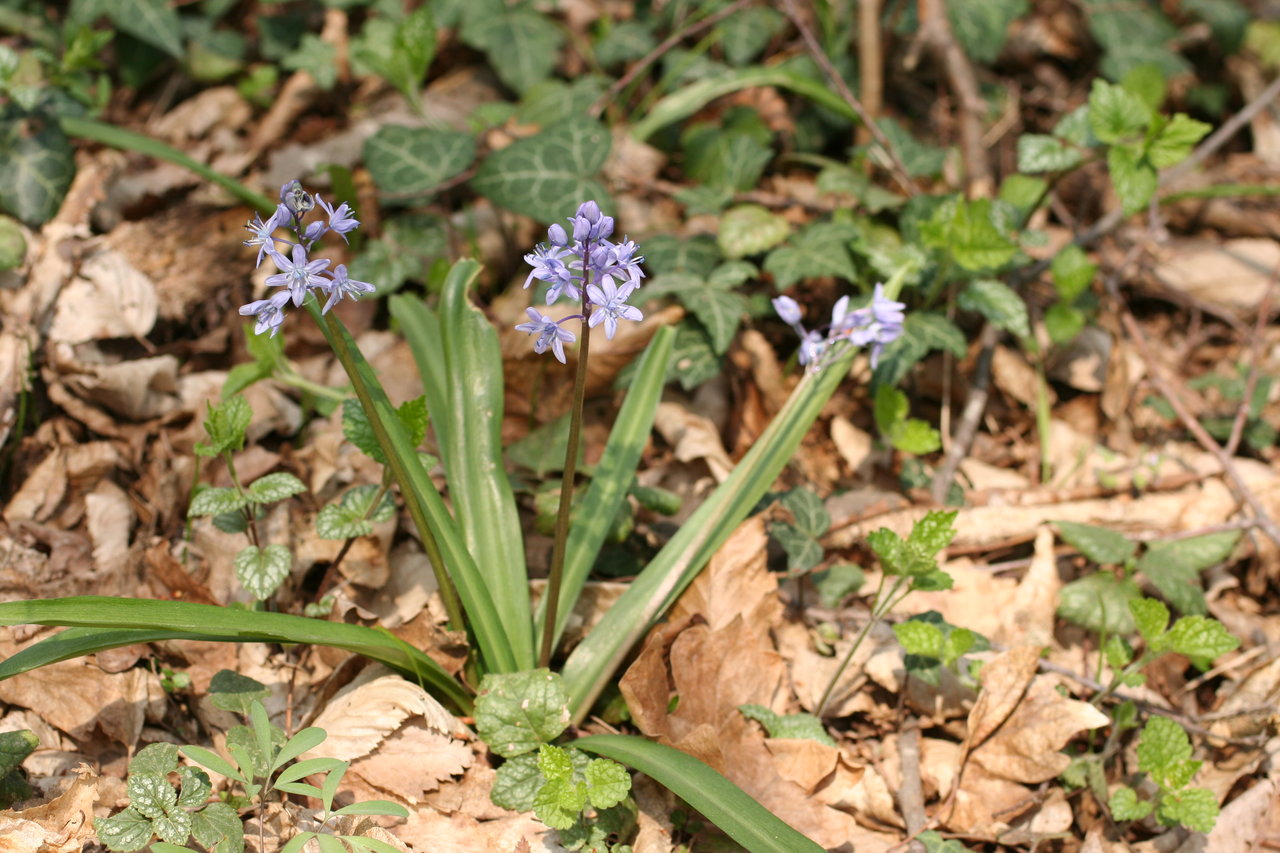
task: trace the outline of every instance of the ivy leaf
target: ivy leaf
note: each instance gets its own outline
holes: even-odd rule
[[[857,281],[858,275],[850,250],[852,242],[858,235],[857,228],[846,223],[822,222],[808,226],[786,245],[771,252],[763,267],[774,276],[777,289],[784,290],[802,279],[826,276],[832,276],[849,281]]]
[[[28,729],[8,732],[0,733],[0,777],[18,767],[39,745],[39,738]],[[175,748],[175,765],[176,763],[176,746]]]
[[[748,64],[760,54],[768,44],[769,40],[785,26],[786,18],[776,10],[765,6],[750,6],[726,19],[719,25],[722,49],[729,64],[738,67]]]
[[[593,806],[598,809],[611,808],[624,800],[631,790],[631,777],[624,766],[610,759],[598,758],[590,761],[584,773],[588,799]]]
[[[725,129],[719,125],[703,124],[687,130],[682,141],[686,152],[685,169],[690,178],[716,189],[731,191],[746,191],[754,188],[773,155],[773,148],[748,129]]]
[[[276,590],[288,575],[292,565],[292,554],[285,545],[273,544],[263,549],[250,545],[238,553],[233,562],[237,577],[244,588],[257,600],[265,600]]]
[[[721,261],[721,253],[714,239],[705,235],[682,239],[669,235],[659,235],[645,242],[646,266],[654,276],[683,272],[702,278],[707,278]],[[646,286],[646,290],[650,288],[651,284]]]
[[[804,573],[820,563],[824,552],[822,546],[809,534],[789,523],[775,522],[770,525],[770,533],[782,546],[788,558],[788,573],[794,575]]]
[[[1123,212],[1127,215],[1131,215],[1144,209],[1153,197],[1158,185],[1158,176],[1154,167],[1144,158],[1132,149],[1122,146],[1114,146],[1109,149],[1107,154],[1109,174],[1114,188],[1122,204]]]
[[[199,490],[193,498],[188,510],[188,517],[197,517],[213,515],[221,515],[238,511],[242,509],[250,503],[250,498],[232,488],[205,487]]]
[[[59,209],[76,171],[73,149],[70,142],[51,115],[39,115],[15,118],[12,111],[0,112],[0,118],[8,119],[0,123],[0,206],[33,228],[51,219]]]
[[[435,54],[436,29],[429,6],[424,5],[394,24],[377,19],[367,22],[358,42],[353,48],[353,56],[393,84],[411,102],[418,97],[419,88]],[[369,33],[375,23],[386,24],[385,31]]]
[[[1064,521],[1055,522],[1063,540],[1076,549],[1093,562],[1105,565],[1118,565],[1126,563],[1136,551],[1136,544],[1118,532],[1096,526]]]
[[[925,853],[971,853],[970,849],[966,847],[960,842],[954,839],[946,839],[935,830],[929,830],[918,834],[917,839],[924,845]]]
[[[1113,819],[1119,822],[1144,819],[1153,810],[1153,803],[1138,800],[1136,791],[1126,786],[1122,786],[1111,793],[1108,803]]]
[[[780,715],[761,705],[748,704],[739,706],[739,711],[746,717],[761,723],[770,738],[808,739],[830,746],[836,746],[836,742],[828,734],[819,718],[811,714],[803,713]]]
[[[491,794],[491,799],[494,804],[502,808],[526,812],[533,809],[536,795],[543,782],[543,778],[538,766],[537,756],[530,752],[507,760],[497,769]]]
[[[522,93],[531,86],[546,79],[555,66],[563,38],[561,30],[550,18],[527,6],[511,7],[503,6],[500,13],[466,15],[460,35],[464,42],[485,52],[490,60],[490,64],[501,80],[512,89]],[[595,198],[603,204],[603,200],[590,194],[583,194],[581,198]]]
[[[270,693],[270,689],[259,681],[231,670],[224,669],[215,673],[210,682],[209,691],[211,703],[217,708],[246,716],[253,701],[265,699]]]
[[[802,531],[815,538],[827,532],[831,523],[831,518],[822,500],[810,489],[799,487],[789,491],[780,498],[780,504],[791,513],[797,527]]]
[[[179,60],[183,58],[182,24],[176,11],[164,0],[112,0],[102,5],[104,10],[115,25],[121,30]]]
[[[678,379],[684,390],[691,390],[720,372],[721,359],[715,352],[708,334],[698,322],[686,318],[677,328],[671,360],[668,369],[668,379]]]
[[[960,308],[980,313],[998,327],[1023,338],[1030,336],[1030,321],[1025,303],[1012,288],[1002,282],[992,279],[979,279],[969,283],[959,296],[957,303]]]
[[[946,8],[955,37],[966,54],[975,61],[984,65],[994,63],[1006,42],[1010,25],[1018,18],[1026,14],[1028,10],[1027,0],[962,0],[962,2],[949,4]]]
[[[842,562],[833,565],[824,571],[813,575],[812,579],[818,591],[823,607],[836,608],[844,598],[860,589],[866,582],[865,572],[857,565]]]
[[[393,196],[416,196],[429,193],[446,181],[460,174],[470,166],[475,156],[475,139],[470,133],[444,129],[416,128],[388,125],[381,128],[366,140],[363,147],[363,159],[380,191]]]
[[[471,183],[474,190],[500,206],[541,221],[559,217],[559,212],[572,212],[585,199],[595,199],[603,209],[611,207],[612,202],[602,184],[594,178],[605,161],[610,148],[610,137],[606,127],[583,115],[561,123],[534,136],[515,142],[485,159]]]
[[[1135,629],[1134,620],[1127,603],[1142,596],[1135,582],[1127,578],[1118,579],[1108,572],[1097,572],[1066,584],[1060,591],[1057,612],[1062,618],[1093,631],[1110,633],[1131,634]]]
[[[298,46],[281,60],[281,66],[292,71],[306,71],[314,80],[316,85],[323,91],[332,90],[337,78],[336,48],[314,33],[304,33]]]
[[[567,696],[559,675],[544,669],[505,674],[488,674],[483,678],[476,701],[475,716],[477,731],[495,753],[508,758],[530,752],[558,737],[569,724]]]
[[[322,539],[339,540],[370,535],[373,531],[373,522],[385,522],[394,515],[394,503],[390,491],[383,491],[381,500],[375,510],[371,505],[381,488],[373,483],[350,488],[336,504],[328,504],[319,511],[316,520],[317,533]]]
[[[713,350],[718,355],[725,354],[733,340],[747,310],[747,301],[743,294],[710,286],[703,286],[683,291],[679,297],[687,309],[692,312],[706,330]]]
[[[287,472],[276,472],[259,478],[246,489],[247,496],[251,502],[258,504],[274,503],[307,491],[305,484],[294,475]]]
[[[765,252],[783,242],[790,232],[790,225],[784,218],[759,205],[747,204],[735,207],[726,212],[721,219],[717,236],[718,247],[726,258],[740,258]]]

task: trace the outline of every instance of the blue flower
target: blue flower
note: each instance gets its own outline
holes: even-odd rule
[[[614,226],[614,218],[603,215],[596,201],[587,201],[582,204],[571,221],[573,225],[573,237],[575,241],[586,243],[611,237]]]
[[[534,345],[535,353],[542,354],[550,347],[557,359],[562,363],[567,363],[563,347],[564,343],[573,343],[577,337],[571,332],[562,328],[553,318],[542,314],[533,308],[527,308],[526,313],[531,321],[514,326],[518,330],[540,335]]]
[[[321,312],[326,313],[345,295],[349,295],[353,300],[357,300],[361,294],[374,292],[376,288],[369,283],[348,278],[347,267],[343,264],[338,264],[332,272],[332,280],[326,285],[322,285],[329,291],[329,297]]]
[[[284,204],[280,204],[266,222],[262,220],[260,215],[255,215],[253,220],[247,223],[245,227],[252,234],[251,238],[242,242],[246,247],[258,246],[259,250],[255,266],[260,266],[263,257],[266,252],[275,250],[276,241],[274,237],[274,232],[285,225],[292,218],[289,210]]]
[[[266,280],[266,285],[287,287],[295,306],[301,306],[310,287],[326,287],[329,281],[319,274],[328,268],[331,262],[329,259],[308,260],[306,248],[295,243],[292,248],[292,259],[288,259],[278,252],[270,250],[269,255],[281,272],[270,276]]]
[[[344,243],[347,239],[345,235],[359,227],[360,222],[351,215],[352,211],[346,202],[341,203],[336,209],[325,202],[318,193],[316,199],[319,205],[328,217],[328,228],[343,237]]]
[[[616,333],[618,319],[626,319],[636,322],[643,321],[643,315],[636,307],[626,304],[626,300],[635,289],[635,284],[625,282],[621,288],[617,287],[611,277],[604,277],[603,288],[593,284],[587,286],[587,293],[592,305],[591,313],[588,323],[592,329],[603,322],[605,326],[606,338],[611,340]]]
[[[581,291],[578,285],[578,276],[564,259],[576,257],[569,248],[544,243],[536,246],[534,252],[525,255],[525,261],[534,267],[523,285],[527,289],[534,279],[550,282],[551,286],[547,293],[547,304],[553,304],[563,292],[575,300],[581,297]]]
[[[869,347],[871,365],[874,369],[885,346],[900,336],[903,330],[905,304],[886,298],[882,284],[876,284],[869,305],[850,311],[850,296],[841,297],[833,307],[831,324],[824,333],[806,330],[802,323],[799,305],[789,296],[779,296],[771,301],[780,318],[789,324],[801,338],[798,360],[812,370],[820,369],[834,350],[833,345],[842,341],[860,347]]]
[[[245,316],[256,315],[255,335],[259,335],[269,329],[272,337],[274,337],[285,317],[283,309],[289,298],[289,291],[281,290],[268,299],[255,301],[240,307],[239,313]]]
[[[280,193],[280,200],[298,223],[314,206],[314,201],[311,195],[306,192],[299,181],[295,179],[282,186]]]

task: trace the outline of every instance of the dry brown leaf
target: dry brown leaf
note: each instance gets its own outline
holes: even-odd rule
[[[0,810],[0,853],[77,853],[94,837],[93,828],[94,806],[98,797],[98,776],[89,766],[81,765],[77,772],[77,779],[65,793],[50,802],[20,811]]]
[[[717,482],[723,482],[733,469],[733,462],[724,448],[719,432],[711,420],[686,409],[677,403],[665,402],[659,404],[654,423],[655,428],[673,448],[676,458],[683,462],[704,460]]]
[[[632,845],[634,853],[671,853],[675,848],[673,837],[674,827],[671,816],[676,807],[675,797],[670,791],[646,776],[638,775],[633,780],[632,792],[638,809],[637,818],[638,829],[636,838]]]
[[[1216,306],[1250,312],[1256,310],[1272,281],[1271,271],[1280,265],[1280,241],[1261,238],[1242,238],[1232,240],[1203,243],[1181,241],[1173,245],[1154,273],[1161,281],[1187,295]]]
[[[970,750],[975,750],[1008,719],[1018,705],[1036,672],[1039,658],[1039,648],[1034,646],[1022,646],[1003,652],[984,665],[979,676],[982,689],[968,719],[966,741]]]
[[[937,611],[951,624],[978,632],[991,638],[1008,617],[1007,609],[1017,594],[1017,582],[1010,578],[998,576],[984,565],[977,565],[966,557],[943,563],[942,569],[952,576],[955,585],[950,590],[917,592],[907,597],[896,612],[907,614]]]
[[[783,608],[777,596],[778,583],[775,576],[767,570],[767,538],[763,519],[757,516],[741,524],[715,554],[709,563],[671,609],[667,619],[671,625],[683,626],[696,617],[701,617],[713,631],[726,626],[741,616],[763,642],[769,630],[780,622]]]
[[[1280,831],[1280,784],[1273,779],[1264,779],[1223,807],[1212,830],[1205,836],[1193,835],[1172,853],[1240,853],[1263,848],[1256,846],[1262,838],[1274,838]]]
[[[833,773],[840,758],[840,749],[808,738],[767,738],[765,744],[773,758],[779,775],[799,786],[810,797],[823,781]]]
[[[1037,374],[1021,353],[999,345],[994,351],[991,366],[993,380],[998,388],[1011,398],[1029,409],[1034,409],[1037,404],[1036,388],[1040,383]],[[1053,394],[1051,388],[1048,393]]]
[[[981,766],[971,765],[965,768],[961,789],[955,795],[952,809],[945,813],[944,825],[953,831],[976,835],[993,836],[1007,830],[1011,823],[1035,805],[1034,791],[1024,785],[989,774]]]
[[[1069,740],[1081,732],[1110,724],[1108,716],[1091,704],[1061,696],[1048,678],[1040,678],[1033,683],[996,731],[970,754],[969,761],[984,768],[993,776],[1029,784],[1037,784],[1059,776],[1070,763],[1070,757],[1060,751]],[[1007,682],[1007,695],[1014,695],[1021,672],[1010,672]],[[993,710],[1000,701],[998,695],[993,701]],[[1034,647],[1022,647],[1035,652]]]
[[[439,788],[441,782],[464,773],[474,762],[474,753],[469,745],[419,724],[408,724],[388,736],[374,753],[359,759],[352,764],[350,771],[375,787],[411,804],[421,801],[424,795]]]
[[[1021,645],[1048,646],[1052,641],[1058,594],[1062,584],[1058,574],[1053,530],[1045,524],[1037,531],[1031,563],[1008,604],[990,608],[999,610],[1002,619],[990,636],[995,642],[1008,647]]]
[[[57,301],[54,319],[47,336],[51,341],[73,344],[112,338],[143,338],[150,332],[157,318],[158,305],[155,286],[149,278],[132,266],[122,253],[106,250],[97,252],[85,259],[80,268],[80,275],[63,288]]]
[[[412,811],[406,822],[394,829],[396,836],[416,850],[426,853],[486,853],[514,849],[521,840],[526,841],[531,853],[569,853],[558,842],[557,833],[540,822],[530,814],[512,814],[492,820],[479,821],[465,814],[442,814],[430,808],[420,808]]]
[[[54,447],[38,464],[5,506],[4,519],[12,523],[17,520],[47,521],[56,511],[67,493],[66,457],[64,451],[59,447]]]
[[[126,567],[129,557],[130,536],[134,519],[134,514],[131,501],[122,489],[109,480],[102,480],[85,499],[86,519],[89,535],[94,544],[93,555],[97,571],[115,574],[122,572]]]

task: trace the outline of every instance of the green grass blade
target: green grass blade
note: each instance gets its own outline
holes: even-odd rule
[[[413,679],[461,709],[469,709],[472,701],[460,684],[430,657],[385,631],[372,628],[276,613],[242,610],[194,603],[91,596],[0,603],[0,625],[34,624],[72,627],[0,662],[0,680],[51,663],[112,648],[167,639],[183,639],[232,642],[274,642],[333,646],[377,660]]]
[[[806,374],[785,405],[724,482],[683,524],[679,531],[637,577],[586,638],[569,655],[562,672],[574,722],[584,718],[594,700],[629,651],[655,621],[661,617],[774,482],[835,389],[847,374],[852,352],[818,372]]]
[[[440,561],[432,560],[434,570],[441,571],[437,563],[442,561],[447,573],[441,584],[442,592],[455,586],[488,672],[516,672],[519,667],[486,582],[466,546],[455,522],[420,461],[385,391],[343,324],[333,313],[322,316],[315,298],[308,298],[306,305],[344,366],[388,460],[388,466],[400,488],[408,510],[426,546],[439,549]]]
[[[764,86],[772,86],[790,90],[852,121],[859,121],[855,112],[834,92],[824,83],[790,69],[778,67],[749,67],[732,71],[686,85],[659,100],[642,120],[631,126],[631,135],[642,142],[667,125],[691,116],[716,99],[740,90]]]
[[[589,736],[573,741],[570,745],[624,764],[649,776],[683,799],[750,853],[821,853],[825,849],[795,830],[711,767],[682,751],[635,736],[603,734]]]
[[[445,407],[431,411],[432,422],[449,424],[440,448],[454,512],[466,543],[491,590],[519,670],[534,668],[534,638],[523,537],[514,497],[506,472],[501,433],[504,402],[504,373],[497,332],[490,320],[469,301],[468,292],[481,268],[478,262],[468,259],[457,261],[445,279],[438,318],[444,371]]]
[[[182,152],[158,140],[111,125],[83,117],[64,115],[59,117],[60,126],[67,135],[90,140],[119,149],[130,150],[184,167],[226,190],[235,197],[264,213],[274,212],[277,205],[265,196],[251,190],[240,182],[222,174]]]
[[[440,448],[451,446],[450,419],[446,417],[436,418],[434,413],[444,411],[448,401],[447,379],[439,318],[420,298],[395,293],[388,300],[390,313],[399,325],[413,355],[427,400],[428,412],[432,415],[430,427],[435,434]]]
[[[556,628],[554,639],[558,642],[602,546],[611,524],[626,497],[652,426],[661,397],[675,336],[674,327],[663,327],[657,331],[642,357],[624,402],[618,414],[604,451],[569,533]],[[540,636],[545,623],[547,602],[544,598],[539,604],[535,626],[536,634]]]

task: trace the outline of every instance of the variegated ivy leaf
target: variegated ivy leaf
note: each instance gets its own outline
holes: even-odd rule
[[[251,545],[239,552],[233,562],[237,576],[243,587],[258,600],[264,600],[274,593],[288,575],[292,565],[292,554],[286,546],[275,544],[262,549]]]

